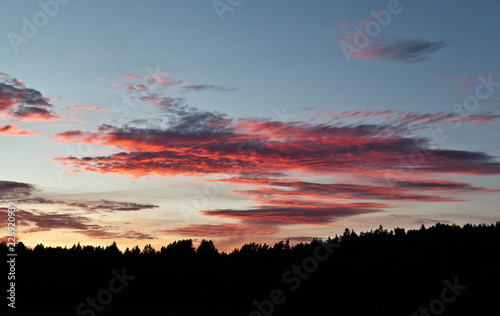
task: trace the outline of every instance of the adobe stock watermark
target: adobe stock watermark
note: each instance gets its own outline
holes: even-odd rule
[[[272,111],[278,119],[280,121],[286,123],[291,121],[297,116],[296,114],[292,114],[287,112],[287,107],[285,106],[283,106],[283,112],[279,112],[281,111],[277,108],[273,108]]]
[[[224,14],[227,12],[231,12],[244,1],[242,0],[214,0],[212,4],[221,22],[224,20]]]
[[[218,181],[216,177],[212,176],[206,180],[214,182],[207,182],[204,184],[202,189],[197,188],[193,189],[194,193],[194,198],[188,203],[183,202],[179,203],[178,209],[186,223],[190,224],[190,217],[197,212],[207,209],[211,201],[218,197],[222,192],[223,189],[227,188],[228,184],[224,182]],[[242,142],[238,144],[238,154],[245,156],[249,159],[253,159],[258,152],[264,150],[265,146],[259,144],[258,139],[255,143],[249,142]],[[287,107],[284,105],[282,112],[277,108],[273,108],[272,111],[279,121],[285,123],[292,121],[297,115],[289,113]],[[237,174],[237,170],[243,170],[242,162],[230,158],[229,168],[233,174]],[[218,160],[218,152],[213,155],[214,159]]]
[[[204,184],[202,189],[197,188],[193,189],[195,197],[191,200],[189,204],[184,202],[179,203],[179,211],[186,223],[190,223],[190,217],[197,212],[207,209],[211,201],[221,194],[222,190],[227,187],[227,183],[222,182],[218,181],[219,182],[208,182]],[[213,178],[209,180],[217,181]]]
[[[480,83],[474,88],[474,94],[465,97],[461,104],[455,104],[449,109],[443,112],[443,121],[446,123],[454,123],[452,130],[457,130],[463,124],[464,120],[478,109],[480,102],[489,99],[495,90],[495,88],[500,88],[500,81],[493,81],[493,75],[489,74],[487,77],[479,76],[475,79]],[[437,145],[441,144],[447,141],[449,136],[444,129],[439,127],[434,129],[431,134],[431,141],[428,148],[415,148],[408,156],[406,160],[404,156],[399,156],[400,164],[396,172],[389,170],[389,173],[385,173],[384,176],[391,187],[394,187],[393,178],[405,179],[403,172],[411,174],[414,168],[423,164],[427,157],[431,156],[437,148]]]
[[[452,283],[446,279],[443,281],[446,287],[442,289],[440,294],[440,298],[433,299],[429,304],[428,307],[424,307],[420,306],[418,312],[414,312],[409,316],[421,316],[440,315],[444,312],[446,308],[446,304],[450,304],[454,302],[458,296],[460,296],[461,292],[468,288],[466,285],[462,285],[458,283],[458,277],[455,277]],[[428,314],[430,310],[431,314]]]
[[[70,2],[72,0],[39,0],[38,5],[42,9],[33,14],[30,20],[25,16],[22,17],[23,26],[21,28],[21,35],[13,32],[8,32],[7,37],[16,55],[19,51],[19,46],[22,44],[27,44],[29,40],[33,38],[38,34],[39,30],[47,25],[50,19],[55,17],[59,13],[60,5],[64,5]]]
[[[135,109],[139,106],[138,102],[132,100],[127,93],[122,93],[119,98],[112,101],[110,109],[114,114],[121,114],[114,118],[122,119],[130,116],[131,109]],[[67,155],[79,159],[90,156],[92,153],[94,146],[90,143],[80,143],[76,145],[76,150],[68,144],[65,147]],[[159,83],[155,80],[150,80],[150,78],[154,78],[156,75],[161,73],[159,64],[157,64],[154,69],[150,65],[146,66],[145,69],[148,73],[145,77],[144,85],[148,86],[150,88],[156,87]],[[51,167],[59,182],[63,182],[63,176],[67,170],[64,166],[65,164],[52,160]],[[113,125],[113,119],[106,117],[99,122],[98,126],[107,125]],[[55,0],[48,0],[51,1]]]
[[[347,62],[351,63],[351,57],[358,54],[371,43],[371,38],[374,38],[379,35],[383,27],[387,27],[390,23],[393,15],[399,14],[404,10],[399,0],[390,0],[387,5],[387,10],[384,9],[379,11],[371,11],[370,13],[374,20],[367,21],[364,27],[360,25],[353,28],[355,32],[356,32],[352,38],[352,43],[348,43],[346,40],[340,42],[339,46],[345,57]]]
[[[16,204],[13,202],[8,202],[8,218],[7,216],[8,223],[8,244],[7,242],[8,250],[12,253],[7,253],[7,262],[9,266],[9,272],[7,278],[10,281],[7,299],[9,300],[8,306],[15,309],[16,299],[16,260],[17,254],[15,253],[16,243]]]
[[[302,281],[307,280],[311,274],[315,272],[319,267],[319,263],[328,260],[333,253],[340,245],[340,243],[330,242],[325,243],[321,242],[315,249],[313,255],[305,258],[300,265],[294,265],[282,274],[282,280],[283,284],[289,286],[289,291],[295,291],[299,289]],[[269,298],[260,302],[256,300],[253,301],[253,304],[257,310],[251,312],[248,316],[270,316],[275,312],[275,307],[284,303],[287,298],[284,291],[280,288],[276,288],[269,293]]]
[[[87,297],[85,302],[79,304],[76,309],[77,315],[82,316],[95,316],[97,312],[102,312],[105,306],[109,305],[113,299],[113,294],[117,294],[121,293],[124,289],[124,287],[128,285],[128,281],[135,279],[135,276],[127,275],[124,267],[122,269],[120,274],[114,269],[111,270],[111,273],[115,276],[108,282],[108,288],[101,289],[97,294],[96,298],[92,297]]]

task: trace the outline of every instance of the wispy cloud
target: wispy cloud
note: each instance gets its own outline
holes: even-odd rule
[[[353,55],[352,58],[367,60],[374,60],[383,61],[387,60],[392,61],[398,61],[406,63],[417,63],[430,60],[432,54],[447,47],[452,43],[448,41],[429,41],[422,39],[408,39],[386,38],[377,38],[372,40],[368,46],[364,48],[358,53]]]
[[[59,205],[73,208],[90,213],[101,212],[117,212],[136,211],[159,208],[159,205],[131,202],[115,201],[103,199],[99,200],[89,200],[87,199],[75,200],[75,198],[68,198],[63,200],[47,198],[43,196],[44,194],[41,189],[32,184],[12,181],[0,181],[0,200],[15,200],[19,203],[30,205],[48,204],[55,205]]]
[[[224,92],[236,90],[236,88],[227,88],[223,86],[219,85],[205,84],[198,84],[196,85],[188,85],[184,87],[183,88],[184,91],[189,92],[198,92],[210,90],[216,90],[214,91]]]
[[[6,135],[9,136],[39,136],[39,135],[44,133],[44,131],[40,131],[34,132],[21,129],[16,126],[18,125],[7,125],[3,126],[0,126],[0,134]]]
[[[74,234],[82,234],[93,239],[128,239],[141,240],[153,239],[157,238],[146,233],[126,229],[111,225],[102,225],[95,220],[87,216],[69,213],[55,212],[49,212],[38,210],[26,210],[18,209],[16,213],[18,217],[17,223],[23,227],[22,232],[24,234],[44,232],[59,230],[70,232]],[[6,221],[7,214],[6,209],[0,209],[2,212],[0,215],[0,219]]]
[[[276,228],[268,225],[261,226],[229,223],[225,223],[221,224],[209,224],[189,225],[184,227],[166,230],[162,230],[161,232],[167,235],[175,235],[199,237],[211,238],[230,237],[239,237],[243,236],[247,237],[266,236],[273,235],[280,230]]]
[[[243,223],[255,225],[278,225],[297,224],[320,225],[329,225],[329,223],[338,219],[356,215],[380,212],[380,207],[386,207],[386,205],[369,203],[354,203],[352,204],[322,205],[318,204],[310,206],[262,206],[254,209],[238,210],[227,209],[223,210],[203,211],[202,214],[206,216],[212,216],[221,218],[241,220]]]
[[[70,108],[73,110],[80,110],[97,111],[102,111],[111,112],[111,110],[101,107],[88,105],[84,105],[80,106],[76,105]]]

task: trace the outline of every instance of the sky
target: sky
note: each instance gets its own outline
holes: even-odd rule
[[[341,1],[275,1],[253,0],[177,1],[97,1],[45,0],[0,3],[0,165],[1,240],[7,240],[7,203],[16,202],[17,240],[32,247],[38,244],[69,247],[76,243],[106,246],[116,241],[120,249],[150,244],[157,248],[180,239],[212,239],[218,249],[229,251],[248,242],[269,243],[289,239],[293,243],[342,234],[346,227],[361,233],[379,227],[412,229],[437,223],[491,223],[499,220],[500,130],[500,44],[495,35],[500,29],[500,1]]]

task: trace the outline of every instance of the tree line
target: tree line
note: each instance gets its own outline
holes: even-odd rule
[[[381,226],[377,229],[359,233],[346,228],[341,236],[292,245],[288,240],[273,244],[248,243],[230,252],[220,252],[211,240],[203,240],[196,246],[191,239],[176,241],[157,250],[148,244],[142,250],[137,246],[120,252],[115,242],[107,247],[75,244],[71,247],[50,247],[39,244],[31,249],[19,242],[16,248],[16,262],[17,310],[27,315],[79,315],[75,309],[90,296],[104,301],[95,315],[340,315],[430,315],[438,313],[442,315],[492,315],[499,310],[500,258],[500,222],[488,225],[448,225],[438,223],[428,228],[422,225],[420,229],[408,230],[397,228],[389,231]],[[111,302],[103,295],[116,276],[117,270],[131,276],[123,290],[113,295]],[[9,251],[5,243],[0,243],[0,252],[5,258]],[[329,250],[331,244],[338,244],[337,248]]]

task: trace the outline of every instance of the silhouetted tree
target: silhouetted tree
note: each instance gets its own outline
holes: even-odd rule
[[[146,244],[144,248],[142,253],[146,255],[153,255],[157,252],[156,251],[151,245],[152,244]]]
[[[218,255],[219,253],[214,244],[212,240],[207,240],[203,239],[200,243],[196,251],[197,254],[203,256],[211,256]]]

